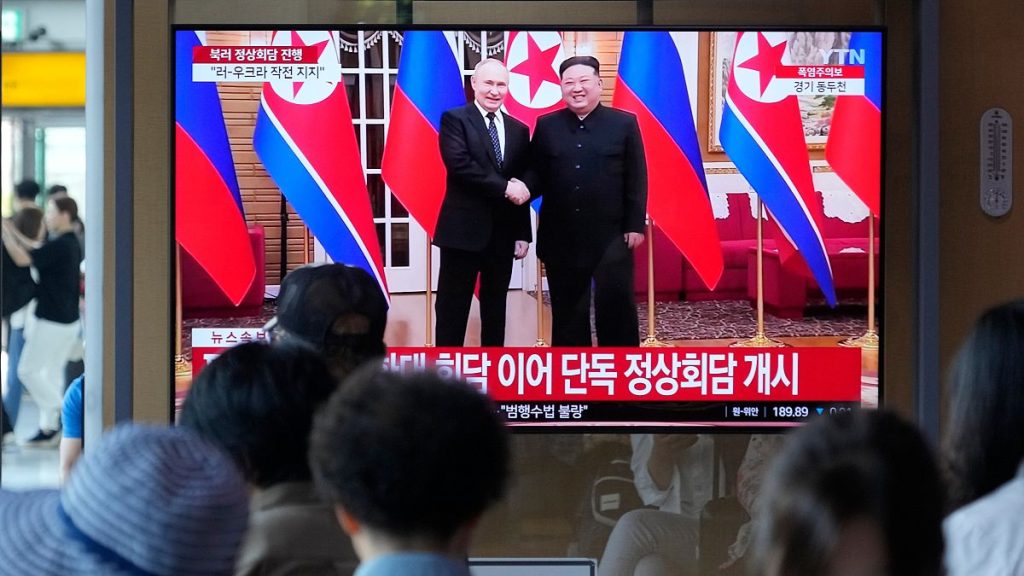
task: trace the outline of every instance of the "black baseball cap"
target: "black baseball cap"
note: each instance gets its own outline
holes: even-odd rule
[[[388,302],[378,282],[364,269],[343,264],[332,263],[306,265],[287,274],[282,282],[277,300],[277,314],[264,328],[268,330],[283,329],[290,337],[297,338],[317,349],[321,349],[330,342],[367,343],[382,343],[387,320]]]

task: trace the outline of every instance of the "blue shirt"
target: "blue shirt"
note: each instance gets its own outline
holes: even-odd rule
[[[62,416],[63,430],[62,437],[70,439],[81,439],[83,436],[83,422],[84,418],[83,403],[83,389],[84,375],[73,380],[65,394],[62,407]]]
[[[416,552],[418,553],[400,553],[383,555],[360,565],[354,576],[470,576],[469,568],[465,561],[459,562],[448,557],[437,554]]]

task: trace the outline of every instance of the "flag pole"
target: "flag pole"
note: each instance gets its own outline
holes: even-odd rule
[[[539,230],[539,213],[535,212],[536,216],[536,226],[534,232],[535,249],[534,250],[534,257],[536,264],[536,279],[535,286],[537,325],[537,338],[533,347],[548,347],[549,343],[544,339],[544,316],[543,293],[543,272],[542,263],[536,251],[536,245],[537,233]]]
[[[426,245],[426,296],[425,317],[426,321],[425,334],[425,347],[433,347],[433,330],[432,307],[432,245],[429,236]]]
[[[653,220],[648,218],[646,227],[647,239],[647,295],[648,299],[647,316],[647,337],[640,343],[641,347],[668,347],[669,345],[657,339],[655,327],[655,315],[656,309],[654,279],[654,237]]]
[[[175,368],[175,378],[181,377],[188,378],[191,373],[191,366],[185,359],[182,353],[182,336],[183,332],[182,328],[183,316],[182,291],[180,245],[176,244],[175,275],[175,354],[174,358]]]
[[[869,212],[868,273],[868,325],[866,333],[858,337],[844,340],[838,343],[842,347],[857,347],[876,351],[879,347],[880,340],[875,328],[875,253],[874,230],[874,215]]]
[[[309,255],[310,241],[310,237],[311,231],[306,227],[303,236],[303,258],[304,264],[308,264],[310,261]]]
[[[537,339],[534,344],[535,347],[546,347],[550,344],[544,339],[544,320],[542,264],[540,259],[535,256],[536,266],[536,282],[535,286],[537,323]]]
[[[764,329],[763,267],[763,225],[764,211],[761,199],[758,194],[757,199],[756,238],[756,272],[757,294],[757,325],[755,335],[749,339],[734,342],[731,346],[736,347],[783,347],[787,344],[766,337]]]

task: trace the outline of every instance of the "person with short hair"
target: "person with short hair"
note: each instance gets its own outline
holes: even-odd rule
[[[277,300],[277,313],[264,327],[276,345],[304,347],[320,354],[337,380],[341,381],[354,369],[366,361],[384,356],[386,348],[383,340],[389,306],[387,299],[377,281],[366,271],[360,268],[343,264],[307,264],[287,274],[282,282]]]
[[[887,411],[857,410],[851,413],[819,417],[788,435],[767,476],[754,528],[751,573],[766,576],[873,576],[886,574],[905,576],[937,576],[942,573],[943,536],[941,531],[943,490],[936,461],[918,428]]]
[[[12,441],[14,437],[13,430],[20,412],[20,406],[23,393],[23,385],[18,375],[21,354],[25,344],[25,332],[26,324],[34,320],[35,295],[37,287],[30,266],[19,266],[12,258],[9,251],[5,246],[0,255],[0,280],[2,287],[0,294],[0,304],[3,319],[8,328],[7,351],[8,355],[7,386],[3,397],[4,417],[3,431],[6,440]],[[46,235],[43,212],[33,202],[18,209],[10,219],[14,228],[37,245]]]
[[[310,456],[314,479],[323,496],[334,506],[339,523],[350,535],[362,562],[356,576],[468,576],[467,556],[474,527],[485,510],[503,496],[509,472],[509,437],[493,403],[484,395],[464,383],[445,380],[433,372],[399,375],[368,364],[356,371],[334,395],[316,419],[311,440]]]
[[[15,211],[29,206],[38,208],[37,200],[41,190],[39,185],[35,180],[28,179],[20,182],[15,186]]]
[[[480,338],[481,346],[503,346],[505,337],[507,296],[514,260],[526,257],[532,237],[528,191],[518,179],[526,169],[530,128],[500,109],[508,92],[509,73],[500,61],[487,57],[477,64],[471,77],[473,102],[446,111],[442,114],[439,136],[441,157],[446,168],[446,192],[439,212],[433,243],[440,248],[440,266],[435,307],[437,315],[435,343],[439,346],[463,346],[474,290],[479,276]]]
[[[313,485],[307,455],[313,416],[338,386],[319,356],[312,351],[297,347],[269,346],[262,343],[246,343],[229,349],[204,368],[191,386],[180,417],[180,425],[193,430],[208,441],[225,449],[239,466],[252,489],[250,525],[235,572],[236,576],[287,574],[351,575],[359,563],[349,539],[337,524],[332,507],[320,500]]]
[[[38,272],[39,278],[36,293],[35,321],[25,335],[26,341],[17,369],[19,377],[34,399],[39,409],[39,432],[25,444],[32,446],[54,446],[58,443],[60,412],[64,391],[64,370],[79,336],[79,266],[82,259],[81,249],[73,231],[73,223],[77,216],[77,203],[69,197],[49,199],[45,214],[46,226],[52,236],[44,245],[36,247],[33,241],[22,234],[8,221],[3,221],[3,243],[15,264],[22,267],[31,266]]]
[[[951,371],[950,386],[949,420],[944,444],[947,475],[951,486],[951,507],[955,510],[943,523],[948,541],[946,561],[948,574],[954,576],[980,574],[1024,574],[1024,528],[1020,519],[1024,511],[1024,298],[988,309],[977,319],[971,332],[956,355]]]
[[[592,56],[573,56],[560,64],[561,89],[566,108],[539,117],[531,144],[530,167],[523,179],[533,195],[543,197],[537,233],[537,255],[545,264],[551,299],[552,323],[552,346],[592,346],[590,312],[593,299],[598,346],[639,346],[639,328],[633,281],[633,252],[644,240],[647,199],[647,169],[644,148],[637,119],[633,114],[601,105],[603,87],[598,60]]]
[[[52,489],[17,492],[0,490],[0,574],[46,576],[102,575],[107,576],[130,576],[144,574],[154,576],[218,576],[230,574],[248,523],[248,497],[245,482],[227,455],[186,429],[123,424],[106,434],[84,455],[67,483],[59,490]]]

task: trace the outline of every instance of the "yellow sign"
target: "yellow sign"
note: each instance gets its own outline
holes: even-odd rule
[[[84,53],[50,53],[22,52],[10,53],[4,52],[2,56],[2,106],[7,107],[83,107],[85,102],[85,83],[86,69]]]

